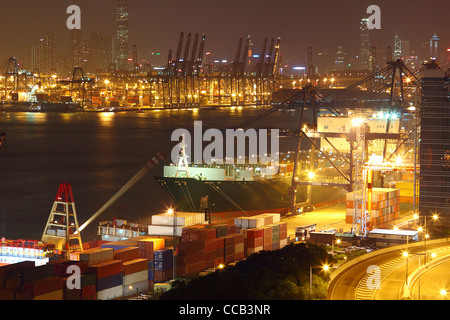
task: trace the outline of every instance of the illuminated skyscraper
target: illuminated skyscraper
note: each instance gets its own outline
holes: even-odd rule
[[[335,69],[338,70],[343,70],[345,67],[345,54],[344,54],[342,46],[338,46],[335,59]]]
[[[32,45],[28,48],[27,57],[27,66],[34,72],[39,72],[48,75],[56,71],[55,66],[55,37],[54,33],[49,32],[37,42]]]
[[[129,33],[128,24],[128,0],[117,0],[116,25],[115,53],[117,69],[122,70],[127,70],[128,58],[128,37]]]
[[[371,63],[370,56],[370,43],[369,30],[367,24],[368,18],[362,18],[360,24],[360,51],[358,59],[359,61],[359,68],[365,70],[371,69],[370,68]]]
[[[439,37],[434,33],[430,40],[430,48],[429,55],[431,60],[438,60],[438,56],[439,42]]]
[[[419,210],[421,214],[430,215],[434,213],[440,213],[440,223],[450,226],[450,116],[450,83],[443,70],[439,68],[435,61],[429,62],[421,80],[421,94],[420,117],[421,126],[420,139],[420,187]]]

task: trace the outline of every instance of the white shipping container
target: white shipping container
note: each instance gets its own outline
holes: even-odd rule
[[[271,215],[273,218],[273,223],[277,223],[281,221],[280,214],[278,213],[266,213],[262,215]]]
[[[287,238],[285,239],[280,239],[280,249],[287,245]]]
[[[142,293],[148,291],[148,280],[145,280],[143,281],[131,284],[132,288],[130,290],[130,285],[124,285],[123,288],[123,296],[133,296],[139,294],[137,293]]]
[[[237,228],[242,228],[242,218],[235,218],[234,221],[234,226],[235,224]]]
[[[145,270],[130,274],[124,276],[123,281],[123,285],[126,286],[132,285],[135,283],[137,283],[143,281],[148,281],[148,270]]]
[[[123,285],[121,285],[114,287],[110,288],[100,291],[97,292],[97,300],[111,300],[122,297],[123,295]]]
[[[249,228],[260,228],[264,226],[264,218],[256,217],[257,218],[253,217],[249,219]]]
[[[152,216],[152,225],[156,225],[171,226],[175,225],[178,226],[190,226],[196,224],[201,224],[205,222],[203,213],[178,212],[174,213],[163,213]]]
[[[150,235],[169,236],[173,236],[175,231],[175,236],[181,236],[182,234],[182,229],[185,227],[181,226],[178,226],[174,228],[173,226],[161,225],[149,225],[148,228],[148,234]]]
[[[248,229],[249,227],[249,218],[245,217],[241,218],[242,220],[242,229]]]

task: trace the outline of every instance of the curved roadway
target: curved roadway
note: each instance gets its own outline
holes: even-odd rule
[[[365,260],[363,255],[362,260],[355,263],[346,269],[336,270],[336,275],[331,282],[329,286],[327,300],[398,300],[402,297],[403,289],[407,275],[410,276],[419,266],[419,256],[423,257],[420,264],[424,264],[423,255],[416,254],[423,254],[425,250],[425,245],[411,246],[408,249],[409,254],[407,260],[402,254],[404,250],[404,246],[392,247],[390,251],[384,253],[368,254]],[[427,243],[426,247],[427,253],[436,253],[436,259],[446,256],[450,256],[450,244],[448,241],[440,243]],[[444,270],[449,264],[445,264],[441,267],[436,267],[437,272],[433,272],[427,271],[428,275],[424,272],[421,276],[421,296],[425,297],[428,291],[424,291],[426,282],[429,287],[439,276],[435,275]],[[440,288],[450,291],[448,285],[450,276],[448,272],[444,272],[439,278],[446,278],[447,287]],[[410,283],[411,287],[414,293],[417,289],[414,283]],[[439,285],[444,287],[445,283]]]

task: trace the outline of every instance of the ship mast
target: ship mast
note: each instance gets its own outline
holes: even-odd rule
[[[176,174],[176,178],[177,177],[179,176],[179,172],[186,172],[187,177],[189,178],[190,176],[188,166],[188,161],[187,159],[188,157],[185,151],[185,150],[187,146],[185,142],[185,137],[183,133],[182,138],[182,140],[180,144],[181,149],[179,158],[178,162],[178,166]]]

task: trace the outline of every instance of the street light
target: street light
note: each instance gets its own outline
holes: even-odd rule
[[[321,269],[325,271],[328,271],[329,270],[329,266],[328,265],[325,265],[321,266],[310,266],[310,284],[309,293],[311,298],[312,294],[312,272],[313,268]]]
[[[334,255],[334,244],[335,242],[338,246],[341,242],[341,239],[335,239],[337,240],[332,240],[332,255]]]
[[[138,298],[139,294],[139,289],[137,286],[136,289],[137,293],[136,298]],[[131,284],[129,287],[130,291],[131,290],[134,288]]]

